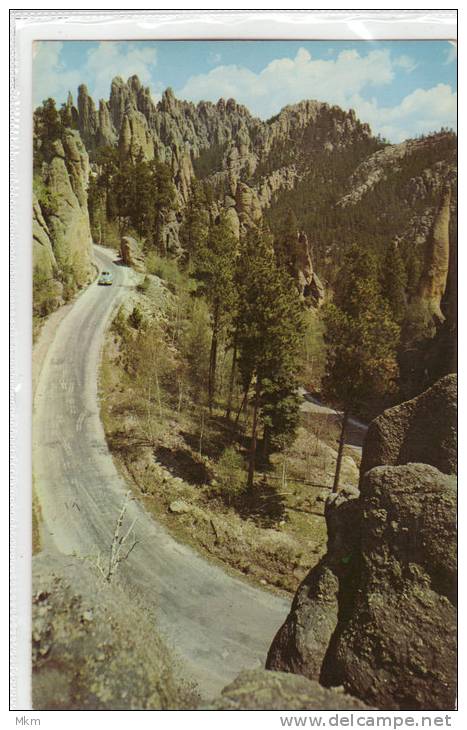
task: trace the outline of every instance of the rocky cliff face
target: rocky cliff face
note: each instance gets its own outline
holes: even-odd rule
[[[388,411],[371,426],[364,446],[360,491],[345,490],[329,498],[326,505],[328,552],[298,589],[289,615],[270,648],[267,663],[269,669],[297,673],[328,686],[343,686],[347,692],[380,709],[425,710],[451,709],[455,706],[456,686],[456,481],[455,474],[456,376],[449,376],[412,402]],[[428,445],[437,443],[436,425],[443,422],[441,441],[433,456],[427,453]],[[423,423],[424,439],[413,437]]]
[[[457,211],[457,196],[456,192],[457,172],[455,137],[452,132],[443,132],[420,139],[409,140],[397,145],[389,145],[376,152],[362,162],[348,180],[346,193],[336,202],[339,209],[357,208],[362,211],[367,204],[381,220],[385,215],[377,210],[378,201],[398,199],[400,206],[400,216],[396,216],[390,236],[397,244],[405,259],[418,259],[422,264],[412,297],[437,325],[445,320],[443,301],[447,288],[453,296],[456,287],[451,266],[456,257],[456,235],[452,223]],[[389,221],[385,226],[391,228]]]
[[[404,252],[414,250],[416,259],[426,261],[415,287],[440,322],[443,317],[441,302],[447,288],[446,260],[452,261],[452,234],[448,233],[457,205],[454,193],[456,165],[452,133],[444,132],[423,139],[409,140],[397,145],[384,145],[373,138],[369,127],[356,118],[355,112],[312,100],[285,107],[278,115],[266,121],[253,117],[245,107],[230,99],[195,104],[177,99],[171,89],[167,89],[158,103],[153,100],[149,88],[142,85],[136,75],[126,81],[117,76],[112,82],[109,99],[100,101],[97,109],[85,86],[79,88],[77,108],[72,107],[72,116],[77,118],[81,135],[92,158],[96,148],[104,145],[117,146],[122,159],[157,159],[170,165],[177,192],[174,208],[181,216],[188,199],[193,178],[207,179],[215,191],[217,212],[223,207],[235,235],[256,224],[284,198],[294,205],[293,194],[304,184],[320,189],[324,186],[343,191],[334,199],[330,197],[325,214],[350,208],[365,209],[369,235],[374,229],[389,242],[394,238]],[[332,264],[343,237],[352,235],[352,231],[346,231],[344,213],[336,239],[318,245],[319,273],[332,280]],[[405,213],[393,221],[384,221],[384,210],[376,209],[370,195],[393,195],[395,187]],[[170,228],[171,251],[179,251],[177,236],[179,219]],[[339,168],[339,158],[356,160],[354,168],[347,180],[349,165]],[[311,283],[306,260],[300,276],[305,287]],[[303,221],[307,220],[306,197],[301,193]],[[307,239],[315,236],[312,227],[303,227]],[[319,280],[312,283],[316,294],[323,288]],[[444,196],[448,186],[451,190],[450,202]]]
[[[123,155],[130,156],[139,148],[147,160],[155,156],[171,165],[175,176],[180,178],[180,191],[183,198],[193,173],[190,162],[199,158],[207,151],[217,147],[218,153],[217,169],[211,169],[208,174],[217,173],[217,182],[222,181],[230,187],[230,194],[234,196],[238,181],[251,182],[256,173],[259,178],[255,185],[262,206],[270,205],[273,194],[284,187],[289,188],[306,159],[315,151],[343,149],[371,136],[370,128],[357,120],[353,111],[345,112],[339,108],[315,101],[305,101],[285,108],[275,117],[265,122],[253,117],[245,107],[230,99],[221,99],[215,104],[208,102],[192,103],[176,99],[171,89],[166,89],[159,104],[153,101],[149,88],[142,85],[137,76],[132,76],[126,82],[118,76],[112,81],[109,101],[100,100],[98,112],[85,86],[80,86],[78,98],[79,129],[88,149],[92,150],[105,141],[113,145],[116,138]],[[277,163],[278,159],[287,160],[287,165]]]
[[[32,223],[33,243],[33,259],[34,267],[38,269],[47,279],[52,279],[57,272],[57,264],[51,239],[51,234],[45,221],[38,199],[33,192],[33,219]]]
[[[410,139],[398,144],[386,146],[373,154],[362,162],[351,176],[348,182],[349,192],[341,198],[338,205],[345,207],[354,205],[379,183],[383,180],[389,179],[396,173],[402,170],[416,155],[430,150],[452,137],[452,133],[442,133],[419,139]],[[439,191],[444,185],[446,180],[453,176],[455,168],[455,158],[449,154],[449,159],[442,162],[437,161],[414,177],[409,179],[406,185],[406,196],[412,203],[427,196],[428,191]]]
[[[87,204],[87,190],[89,175],[89,162],[88,155],[78,132],[67,128],[60,139],[53,143],[48,161],[43,163],[41,173],[41,189],[45,195],[45,202],[34,196],[33,205],[33,268],[38,279],[58,284],[54,289],[63,291],[63,285],[70,289],[84,285],[89,280],[93,270],[92,242]]]
[[[424,267],[419,284],[418,296],[439,321],[444,321],[444,315],[441,309],[441,304],[446,290],[449,270],[450,248],[451,187],[448,183],[443,191],[439,206],[434,216],[426,248]]]

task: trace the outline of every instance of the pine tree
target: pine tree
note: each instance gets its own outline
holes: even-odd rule
[[[274,239],[274,247],[278,265],[286,270],[293,279],[297,274],[299,250],[298,241],[299,232],[297,219],[295,213],[289,208],[286,215],[281,221],[275,232]]]
[[[34,111],[33,122],[33,137],[34,169],[39,170],[43,162],[49,161],[53,151],[53,143],[61,138],[63,129],[60,115],[56,108],[55,99],[49,98],[43,101],[42,105]]]
[[[197,251],[205,247],[208,234],[210,218],[206,198],[205,191],[202,184],[195,180],[192,183],[190,195],[185,210],[184,220],[180,228],[180,242],[185,252],[185,264],[189,267],[191,260],[196,257]]]
[[[237,334],[239,354],[239,368],[246,393],[250,384],[254,382],[253,413],[248,478],[248,488],[253,488],[259,424],[261,419],[266,429],[265,442],[274,434],[275,439],[291,437],[295,428],[298,402],[294,395],[297,387],[296,378],[299,364],[300,340],[303,329],[302,311],[297,292],[289,274],[277,266],[270,235],[264,230],[250,232],[244,244],[240,263],[242,274],[241,278],[242,284],[239,294],[239,305]]]
[[[347,424],[350,412],[356,408],[373,406],[394,391],[398,372],[396,353],[399,336],[399,327],[394,321],[387,301],[382,297],[377,275],[376,260],[357,246],[352,246],[347,255],[337,286],[335,303],[327,305],[324,311],[326,330],[327,353],[326,372],[323,382],[324,396],[339,404],[344,409],[334,483],[334,491],[338,490],[341,464]]]
[[[197,293],[204,295],[209,307],[211,317],[212,333],[208,382],[208,406],[211,411],[215,394],[217,362],[217,355],[220,336],[235,311],[236,298],[235,279],[235,264],[237,253],[237,241],[230,229],[222,213],[209,227],[206,240],[197,239],[193,264],[195,278],[199,283]]]
[[[163,227],[167,220],[169,212],[177,210],[176,197],[176,191],[171,170],[166,164],[156,160],[149,163],[150,177],[150,196],[152,199],[149,204],[149,221],[147,231],[148,238],[152,240],[153,246],[157,248],[164,254],[168,253],[166,244],[162,239],[162,235]]]
[[[406,312],[407,304],[407,297],[406,293],[407,285],[407,272],[398,245],[393,241],[389,246],[382,264],[381,277],[381,289],[383,297],[388,301],[392,312],[394,321],[400,324],[403,320]]]

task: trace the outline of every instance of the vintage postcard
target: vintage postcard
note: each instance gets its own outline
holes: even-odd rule
[[[41,40],[32,49],[32,264],[33,406],[32,429],[32,705],[35,710],[115,710],[450,711],[456,706],[457,242],[457,44],[444,40]]]

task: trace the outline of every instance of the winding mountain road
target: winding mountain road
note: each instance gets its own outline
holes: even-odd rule
[[[80,296],[59,323],[51,339],[36,380],[33,420],[33,461],[34,483],[42,518],[42,540],[44,552],[92,556],[100,552],[107,555],[127,487],[117,471],[108,449],[99,413],[97,378],[105,331],[112,313],[131,287],[131,271],[115,263],[111,250],[95,247],[98,265],[113,273],[114,285],[102,288],[95,282]],[[135,517],[138,545],[121,568],[120,578],[129,591],[155,607],[160,632],[182,660],[187,675],[196,681],[205,698],[213,696],[242,669],[263,665],[272,638],[287,614],[289,605],[286,600],[251,586],[203,559],[187,546],[179,543],[135,501],[131,501],[126,516],[128,526]]]

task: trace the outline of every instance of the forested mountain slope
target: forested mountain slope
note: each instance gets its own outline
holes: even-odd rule
[[[89,155],[91,173],[88,191],[91,231],[95,241],[119,244],[121,234],[134,233],[147,252],[152,249],[167,257],[186,257],[202,212],[214,221],[222,213],[237,239],[266,222],[273,235],[276,249],[286,253],[284,261],[310,304],[319,305],[338,288],[346,254],[354,244],[375,256],[381,285],[402,328],[401,352],[423,349],[423,367],[407,376],[407,394],[412,394],[412,384],[427,369],[426,358],[440,360],[429,344],[435,337],[450,341],[449,366],[437,363],[435,370],[452,369],[453,359],[457,201],[456,186],[456,135],[447,130],[393,146],[373,136],[368,125],[359,121],[353,112],[316,101],[305,101],[289,106],[268,121],[261,121],[232,99],[195,104],[177,99],[169,88],[157,104],[135,75],[126,81],[116,76],[111,85],[109,99],[95,104],[84,85],[79,86],[76,107],[70,94],[57,116],[58,123],[44,124],[45,106],[36,111],[36,157],[43,155],[35,176],[47,192],[36,206],[36,220],[44,236],[56,217],[47,156],[40,149],[59,142],[80,135]],[[36,256],[37,271],[63,278],[43,255]],[[76,269],[71,253],[62,268]],[[55,259],[57,245],[51,232],[51,246]]]

